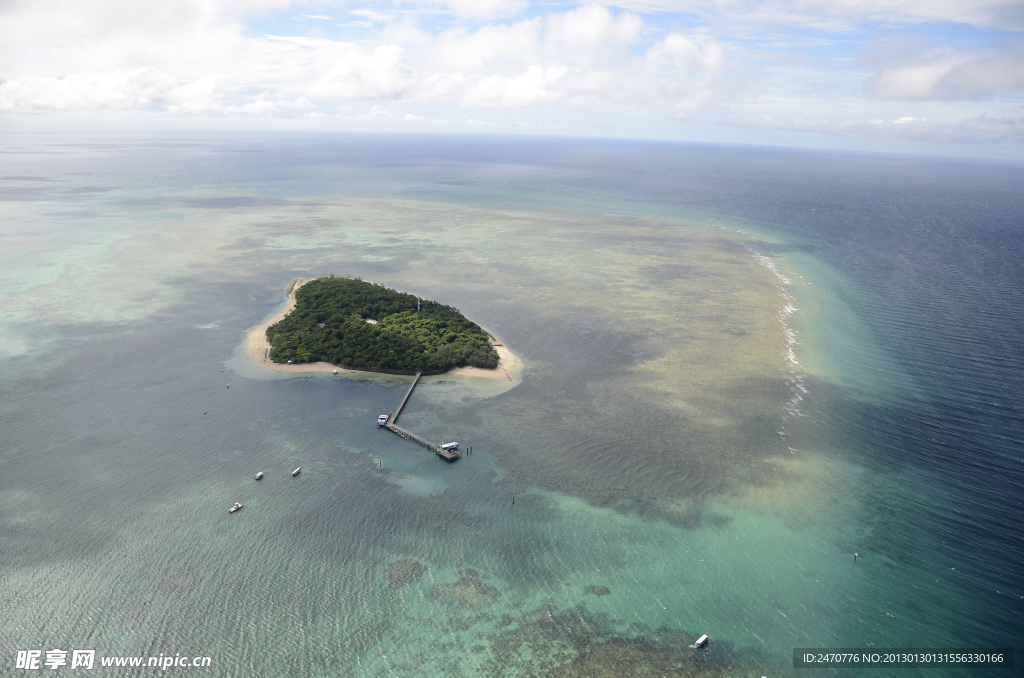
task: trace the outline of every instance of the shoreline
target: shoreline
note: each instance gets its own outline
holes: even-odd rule
[[[250,331],[248,340],[249,350],[256,364],[264,368],[278,372],[297,373],[332,373],[336,370],[340,373],[352,373],[366,375],[389,375],[393,373],[388,372],[347,368],[324,362],[292,364],[283,364],[272,362],[269,357],[270,345],[266,337],[266,329],[281,320],[296,307],[296,290],[312,279],[294,278],[285,289],[287,301],[285,308]],[[499,365],[493,370],[471,367],[455,368],[434,376],[461,376],[514,381],[511,372],[521,366],[521,361],[490,331],[481,327],[488,336],[492,345],[499,356]],[[400,374],[393,376],[407,376]]]

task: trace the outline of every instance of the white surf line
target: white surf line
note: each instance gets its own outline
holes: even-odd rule
[[[786,413],[783,417],[783,424],[777,432],[784,440],[789,437],[787,423],[791,417],[807,416],[800,410],[805,395],[809,393],[806,383],[806,375],[800,368],[800,363],[795,352],[799,342],[796,332],[790,324],[790,320],[799,309],[796,304],[796,300],[790,291],[792,280],[782,274],[770,258],[758,252],[745,243],[741,243],[751,254],[755,261],[769,271],[775,281],[775,286],[784,303],[778,314],[786,340],[785,356],[789,365],[789,377],[786,381],[790,388],[791,396],[785,406]],[[791,454],[795,454],[794,449],[789,447]]]

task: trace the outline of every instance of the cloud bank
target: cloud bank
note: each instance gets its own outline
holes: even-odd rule
[[[487,124],[487,117],[504,120],[510,111],[534,124],[576,116],[584,133],[589,117],[599,114],[627,130],[641,112],[673,119],[751,129],[784,129],[844,136],[887,137],[947,143],[1015,144],[1024,142],[1020,112],[1024,97],[1024,12],[1020,3],[1001,0],[711,0],[625,0],[554,7],[520,0],[401,0],[363,4],[274,0],[184,0],[170,4],[115,1],[35,3],[17,0],[0,5],[0,115],[43,116],[50,112],[132,112],[155,116],[240,116],[390,121],[396,124]]]

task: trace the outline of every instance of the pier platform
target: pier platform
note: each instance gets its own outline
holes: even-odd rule
[[[460,457],[461,453],[458,447],[446,449],[419,436],[399,426],[395,423],[423,372],[418,371],[412,383],[399,404],[395,412],[388,416],[384,427],[402,438],[415,442],[429,449],[447,461],[452,461]]]

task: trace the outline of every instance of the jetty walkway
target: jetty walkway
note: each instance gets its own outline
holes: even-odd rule
[[[412,383],[399,404],[395,412],[389,415],[384,427],[403,438],[417,443],[431,450],[441,457],[449,461],[456,459],[461,455],[457,447],[449,449],[433,443],[399,426],[395,423],[404,406],[408,400],[422,374],[421,370],[417,372]]]

